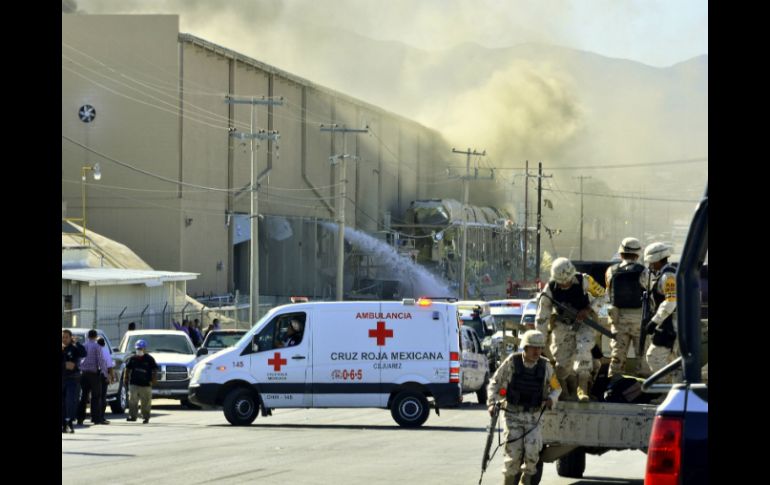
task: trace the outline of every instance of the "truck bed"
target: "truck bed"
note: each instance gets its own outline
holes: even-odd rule
[[[608,403],[592,402],[587,403],[569,402],[558,402],[554,409],[545,412],[542,419],[542,434],[544,444],[551,446],[557,445],[604,448],[611,449],[640,449],[647,448],[657,405]]]

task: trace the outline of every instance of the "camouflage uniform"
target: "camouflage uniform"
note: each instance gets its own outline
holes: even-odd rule
[[[594,365],[591,350],[595,343],[595,331],[587,325],[581,324],[576,327],[558,321],[555,307],[549,298],[540,295],[536,317],[536,329],[547,335],[549,323],[552,329],[551,335],[552,341],[550,348],[551,354],[555,362],[555,374],[564,389],[566,383],[583,380],[590,380]],[[605,290],[589,274],[582,274],[582,289],[588,296],[591,307],[590,318],[597,322],[597,310],[606,300]],[[567,389],[565,400],[574,398],[574,389]],[[549,297],[553,297],[549,285],[542,291]],[[570,383],[569,387],[577,387]]]
[[[641,325],[642,312],[641,308],[620,308],[610,305],[608,309],[608,320],[611,326],[611,331],[617,334],[615,339],[610,339],[611,358],[608,375],[623,374],[627,358],[629,346],[633,345],[637,359],[636,369],[631,373],[638,375],[641,369],[643,358],[638,353]],[[649,270],[645,268],[639,276],[639,282],[642,288],[646,288],[649,274]],[[609,291],[612,278],[612,266],[607,271],[605,277],[606,287]],[[637,263],[630,260],[624,260],[620,263],[621,267]]]
[[[503,474],[510,478],[521,472],[522,456],[525,467],[522,476],[523,481],[525,475],[531,476],[535,474],[540,452],[543,447],[541,429],[537,419],[540,414],[540,408],[531,408],[525,412],[523,406],[506,404],[504,437],[506,444]],[[489,381],[487,406],[506,400],[499,392],[507,388],[513,376],[515,368],[513,358],[520,353],[515,353],[508,356]],[[543,400],[550,399],[555,404],[561,391],[552,366],[545,358],[546,363],[545,376],[543,388]],[[533,427],[535,428],[521,439],[510,442],[508,440],[522,435]],[[528,363],[525,359],[524,364],[528,369],[534,367],[538,363]]]
[[[676,278],[675,273],[664,273],[657,282],[653,282],[654,288],[650,289],[663,295],[665,299],[659,304],[652,319],[652,323],[658,325],[670,316],[674,316],[673,329],[675,333],[677,328],[675,319],[676,301]],[[646,355],[647,362],[652,372],[656,372],[675,359],[678,352],[678,347],[674,341],[671,349],[665,346],[659,346],[652,343],[648,348]],[[681,373],[677,372],[673,372],[664,378],[661,382],[671,382],[671,379],[677,380]]]

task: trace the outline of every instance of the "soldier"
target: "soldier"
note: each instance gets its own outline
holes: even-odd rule
[[[629,346],[633,344],[635,349],[639,349],[641,312],[643,293],[647,285],[649,274],[647,269],[637,261],[642,254],[641,245],[637,239],[629,237],[623,240],[618,250],[622,261],[608,268],[605,275],[606,287],[610,304],[608,311],[608,318],[612,332],[617,334],[616,338],[610,340],[611,356],[608,377],[623,374]],[[641,368],[641,356],[637,355],[636,369],[632,372],[637,376]]]
[[[647,333],[652,335],[652,342],[647,351],[646,356],[647,363],[653,373],[659,370],[672,361],[675,354],[676,326],[674,322],[674,315],[676,308],[676,268],[667,262],[672,253],[671,247],[661,242],[651,243],[645,250],[644,259],[652,273],[652,280],[650,288],[655,305],[655,313],[647,327]],[[670,382],[671,376],[663,379]]]
[[[515,478],[521,472],[520,484],[530,485],[532,476],[536,474],[536,469],[543,443],[539,422],[541,406],[552,408],[562,390],[553,369],[547,359],[541,356],[545,343],[545,336],[541,331],[531,330],[524,333],[522,340],[523,352],[511,354],[501,365],[490,380],[487,390],[489,411],[492,415],[497,404],[506,400],[506,405],[502,409],[505,414],[505,436],[504,485],[516,485]],[[521,470],[522,460],[525,468]]]
[[[536,320],[537,329],[545,334],[549,323],[552,329],[552,341],[550,349],[555,363],[555,372],[561,387],[565,392],[564,400],[572,400],[589,401],[589,384],[593,367],[592,348],[595,344],[595,331],[587,325],[577,323],[588,317],[597,320],[597,309],[605,300],[605,289],[589,275],[576,272],[574,265],[565,257],[555,259],[551,267],[551,278],[539,299]],[[578,311],[576,322],[571,321],[561,309],[552,304],[551,298]]]

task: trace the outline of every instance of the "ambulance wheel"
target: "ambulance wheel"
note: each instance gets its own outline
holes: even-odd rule
[[[391,413],[393,418],[400,426],[407,427],[419,427],[426,421],[429,415],[430,408],[427,400],[423,394],[412,391],[403,391],[396,395],[391,404]]]
[[[258,400],[256,394],[247,389],[241,388],[236,388],[229,392],[225,398],[223,404],[223,409],[225,417],[230,424],[238,426],[246,426],[251,424],[257,417],[259,409]]]
[[[482,386],[476,393],[478,403],[486,405],[487,399],[488,397],[487,392],[487,388],[489,381],[486,375]]]

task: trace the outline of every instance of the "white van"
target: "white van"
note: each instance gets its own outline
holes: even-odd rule
[[[273,408],[303,408],[376,407],[389,409],[397,424],[407,427],[419,427],[429,418],[429,398],[437,412],[440,407],[460,405],[461,394],[459,327],[456,306],[451,303],[406,299],[402,302],[386,301],[314,302],[285,305],[271,309],[235,346],[202,359],[194,369],[188,393],[192,402],[205,407],[222,407],[226,418],[232,425],[250,425],[261,408],[263,416],[270,415]],[[300,334],[288,330],[294,320],[299,321]],[[289,346],[283,342],[297,343]]]

